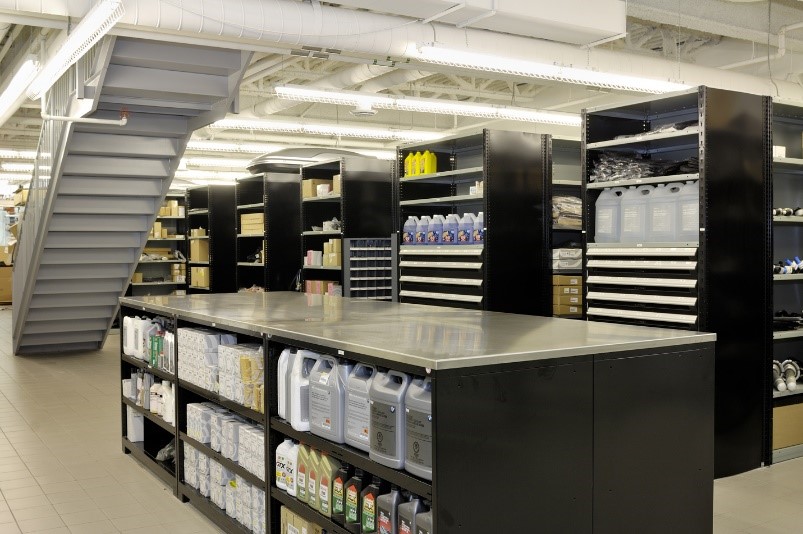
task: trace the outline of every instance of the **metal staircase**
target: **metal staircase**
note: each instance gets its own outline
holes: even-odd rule
[[[104,123],[44,121],[13,273],[13,343],[15,354],[101,349],[117,312],[118,298],[124,294],[192,132],[221,118],[228,112],[251,54],[239,51],[110,36],[97,44],[50,89],[43,110],[47,115],[97,119],[121,119],[121,110],[129,113],[125,126]]]

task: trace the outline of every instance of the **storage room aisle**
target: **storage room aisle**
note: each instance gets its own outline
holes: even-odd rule
[[[103,351],[54,356],[13,357],[11,346],[11,310],[1,310],[0,315],[0,494],[0,534],[23,532],[74,533],[216,533],[220,531],[190,505],[180,503],[160,481],[121,451],[120,430],[119,338],[114,330]]]

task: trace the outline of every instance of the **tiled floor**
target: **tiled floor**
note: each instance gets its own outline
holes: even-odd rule
[[[172,495],[163,483],[122,452],[120,441],[119,365],[118,336],[110,336],[103,351],[54,356],[13,357],[11,345],[11,311],[4,310],[0,312],[0,534],[39,532],[56,533],[216,533],[220,531],[190,505],[182,503]]]
[[[13,357],[11,351],[11,311],[0,311],[0,534],[23,532],[74,533],[170,533],[221,532],[188,504],[181,504],[158,479],[121,452],[119,388],[118,337],[113,333],[103,351],[55,356]],[[803,458],[714,482],[714,532],[718,534],[743,533],[759,534],[803,532]]]

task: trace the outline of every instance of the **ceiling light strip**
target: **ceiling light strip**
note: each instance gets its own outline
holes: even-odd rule
[[[430,141],[442,138],[444,135],[438,132],[417,131],[386,128],[368,128],[360,127],[322,124],[248,119],[222,119],[210,125],[211,129],[230,129],[252,131],[262,131],[292,133],[327,136],[364,138],[369,139],[382,139],[398,141]]]

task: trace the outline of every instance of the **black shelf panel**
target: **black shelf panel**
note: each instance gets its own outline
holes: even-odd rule
[[[175,434],[175,427],[168,423],[162,418],[138,405],[133,401],[125,396],[121,396],[122,402],[136,411],[140,413],[145,417],[163,429],[171,434]]]
[[[258,487],[263,488],[266,486],[266,482],[261,480],[255,475],[245,469],[236,462],[211,449],[208,445],[202,443],[190,437],[185,433],[181,431],[180,436],[181,441],[189,444],[200,452],[213,459],[229,470],[240,476],[251,484]]]
[[[235,519],[228,516],[225,511],[216,506],[211,500],[205,497],[193,488],[180,482],[178,486],[182,496],[189,500],[191,504],[225,532],[230,533],[249,534],[252,532]]]
[[[201,387],[179,379],[178,386],[181,388],[194,393],[208,400],[226,408],[233,412],[262,425],[266,424],[266,415],[241,405],[233,401],[221,397],[217,394],[209,391]]]
[[[370,473],[410,491],[431,500],[432,496],[432,487],[430,483],[401,470],[389,468],[370,459],[368,454],[357,449],[344,444],[337,444],[308,432],[300,432],[292,428],[290,424],[278,417],[271,417],[270,424],[271,429],[291,438],[304,443],[318,450],[326,452],[333,457]]]
[[[160,462],[158,462],[145,451],[143,442],[133,442],[122,436],[122,444],[125,450],[129,451],[132,456],[143,465],[172,488],[175,488],[176,483],[175,474],[167,466]]]
[[[163,370],[151,366],[145,361],[123,354],[121,354],[122,361],[136,367],[144,370],[155,376],[168,381],[175,382],[176,378],[175,375]]]
[[[271,488],[270,497],[280,502],[297,515],[323,528],[329,534],[352,534],[345,528],[335,523],[330,519],[324,516],[276,487]]]

